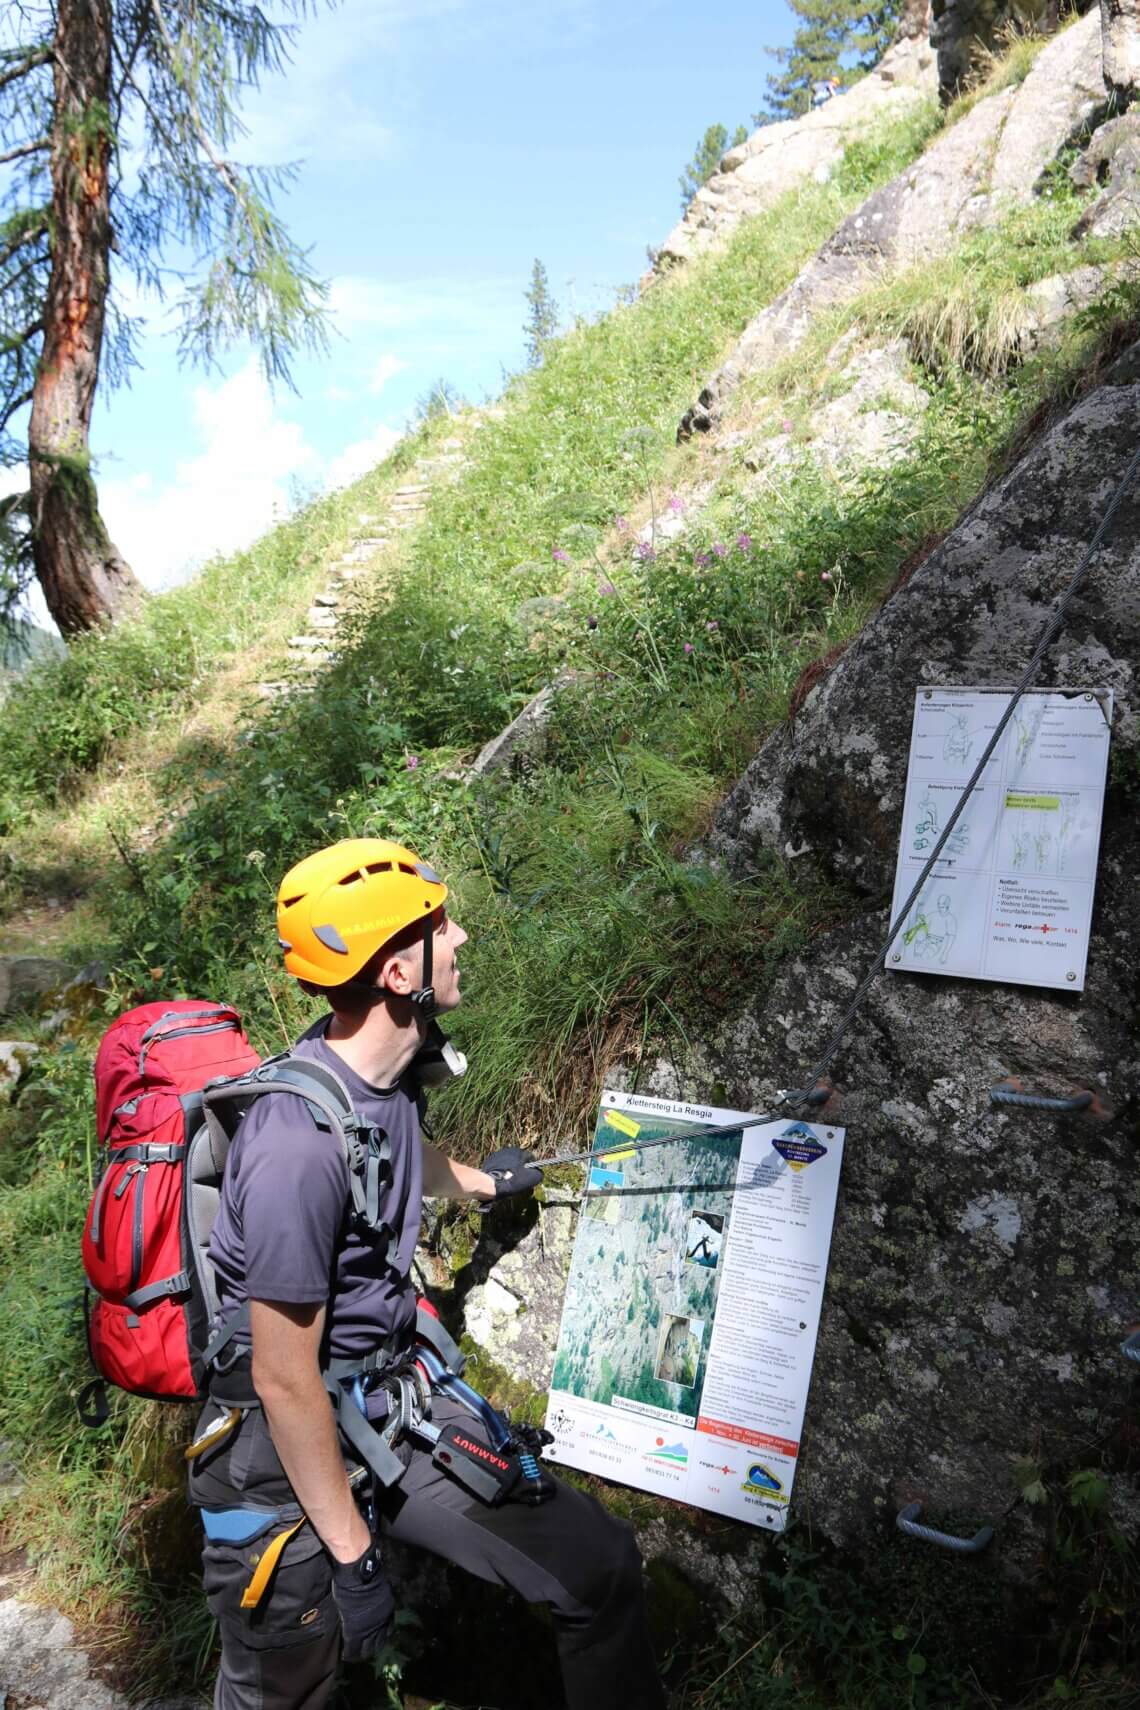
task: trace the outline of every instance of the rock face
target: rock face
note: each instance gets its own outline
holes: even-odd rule
[[[17,1086],[22,1076],[40,1050],[40,1045],[25,1041],[0,1041],[0,1102],[8,1098]]]
[[[524,754],[533,754],[541,745],[543,734],[551,716],[557,693],[573,676],[565,672],[543,688],[502,731],[488,741],[480,751],[470,768],[470,775],[477,778],[487,776],[517,763]]]
[[[95,1675],[89,1655],[77,1641],[73,1624],[56,1610],[27,1603],[11,1593],[21,1587],[20,1575],[7,1572],[0,1574],[0,1706],[10,1706],[12,1710],[201,1710],[201,1699],[186,1697],[148,1700],[146,1704],[132,1706],[127,1699]]]
[[[70,980],[73,970],[63,963],[51,958],[25,955],[0,955],[0,1016],[32,1004],[41,997],[60,988]]]
[[[1125,96],[1134,96],[1140,86],[1140,5],[1137,0],[1100,0],[1100,16],[1102,24],[1104,55],[1103,73],[1105,86],[1110,91]]]
[[[954,1514],[965,1533],[986,1520],[998,1526],[986,1573],[1031,1575],[1040,1547],[1032,1508],[1016,1504],[1018,1458],[1062,1464],[1117,1430],[1133,1378],[1118,1345],[1140,1313],[1140,1191],[1129,1124],[1140,1060],[1132,997],[1140,939],[1136,828],[1140,789],[1140,477],[1135,481],[1040,681],[1110,685],[1117,695],[1112,760],[1087,987],[1079,999],[1026,987],[882,973],[834,1066],[839,1090],[826,1114],[849,1130],[796,1502],[820,1533],[855,1552],[878,1551],[901,1505],[921,1499],[932,1519]],[[719,857],[742,874],[776,850],[879,897],[893,876],[916,683],[1006,684],[1019,673],[1133,453],[1140,402],[1140,344],[1124,354],[1108,378],[1038,440],[871,621],[788,726],[767,743],[719,812],[712,839]],[[719,1083],[740,1108],[769,1109],[780,1086],[799,1085],[884,937],[887,917],[877,911],[827,935],[782,968],[773,986],[680,1060],[660,1063],[641,1090],[695,1098]],[[533,1384],[543,1382],[557,1329],[566,1255],[561,1241],[544,1252],[531,1229],[522,1266],[510,1252],[491,1269],[500,1290],[471,1291],[466,1326],[493,1358]],[[642,1535],[643,1549],[729,1599],[746,1596],[763,1547],[749,1536],[711,1554],[683,1528],[655,1521]],[[1060,1117],[991,1106],[988,1089],[1011,1076],[1046,1094],[1092,1089],[1108,1115]],[[1127,1536],[1140,1532],[1140,1496],[1122,1472],[1111,1479],[1113,1520]]]
[[[1140,218],[1140,113],[1132,111],[1101,125],[1094,134],[1088,146],[1070,168],[1069,178],[1081,190],[1099,183],[1105,186],[1102,193],[1084,212],[1074,231],[1074,237],[1116,237]]]
[[[751,321],[731,354],[681,420],[678,438],[710,430],[745,374],[765,368],[799,345],[817,314],[864,291],[870,279],[947,252],[963,231],[995,222],[1011,209],[1028,202],[1043,171],[1103,103],[1098,19],[1091,15],[1062,32],[1043,49],[1023,83],[986,98],[934,142],[914,164],[871,196],[845,220],[793,283]]]
[[[846,1092],[834,1117],[850,1129],[798,1496],[831,1538],[853,1542],[909,1496],[985,1518],[1002,1515],[1014,1498],[1010,1464],[1023,1453],[1061,1459],[1122,1406],[1129,1370],[1117,1347],[1140,1305],[1140,1254],[1135,1233],[1140,1194],[1122,1119],[1060,1118],[990,1108],[987,1089],[1010,1074],[1047,1093],[1086,1087],[1117,1113],[1133,1100],[1140,1055],[1129,999],[1140,945],[1140,897],[1135,889],[1137,764],[1140,757],[1140,482],[1134,483],[1040,679],[1043,683],[1109,685],[1117,694],[1112,761],[1087,988],[1079,1000],[1041,990],[883,973],[833,1071]],[[1133,453],[1140,396],[1134,348],[1107,383],[1077,403],[972,510],[862,633],[788,726],[767,742],[717,816],[712,844],[734,871],[747,872],[765,849],[792,854],[879,897],[892,879],[916,683],[1005,684],[1018,675]],[[826,937],[782,971],[772,991],[687,1064],[685,1092],[720,1079],[735,1102],[762,1110],[779,1085],[799,1084],[886,931],[880,912]],[[1030,1550],[1023,1509],[1003,1526],[1007,1551]],[[1120,1485],[1121,1523],[1135,1529],[1140,1507]]]
[[[826,179],[840,160],[848,143],[883,117],[897,117],[933,93],[935,85],[934,54],[921,35],[896,42],[873,72],[846,93],[803,117],[762,127],[725,155],[720,168],[697,193],[682,218],[660,247],[656,267],[666,271],[726,242],[741,220],[772,208],[782,195],[813,178]]]

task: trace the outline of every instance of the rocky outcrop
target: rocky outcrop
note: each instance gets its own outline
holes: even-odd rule
[[[8,1014],[36,1003],[40,998],[61,988],[72,979],[73,969],[53,958],[21,954],[15,955],[0,955],[0,1015]]]
[[[947,252],[963,231],[995,221],[1030,199],[1043,171],[1102,104],[1099,21],[1091,15],[1062,32],[1043,49],[1023,83],[982,100],[896,179],[873,194],[845,220],[794,282],[750,322],[731,354],[681,420],[678,438],[710,430],[746,373],[767,367],[799,345],[816,315],[864,290],[869,280]]]
[[[1013,1500],[1012,1460],[1030,1451],[1062,1459],[1120,1408],[1129,1375],[1117,1345],[1140,1306],[1136,1181],[1128,1128],[1140,1059],[1130,1001],[1140,943],[1140,904],[1135,887],[1135,782],[1140,751],[1140,483],[1135,484],[1045,666],[1044,683],[1106,685],[1116,692],[1113,759],[1087,987],[1079,1001],[1042,991],[896,974],[881,975],[836,1065],[850,1137],[809,1417],[812,1435],[796,1491],[830,1537],[851,1540],[905,1498],[923,1495],[933,1506],[999,1516]],[[765,745],[716,818],[712,846],[741,874],[772,849],[881,897],[893,873],[916,683],[1006,684],[1019,673],[1133,452],[1140,395],[1133,350],[1116,378],[1083,399],[981,501],[867,627],[787,726]],[[737,1103],[763,1109],[777,1085],[798,1083],[881,941],[887,921],[881,912],[827,936],[782,971],[772,991],[686,1067],[686,1074],[721,1080]],[[1048,1093],[1089,1088],[1116,1117],[1059,1119],[990,1109],[986,1089],[1011,1074]],[[1123,1481],[1116,1493],[1122,1525],[1140,1522],[1136,1496]]]
[[[17,1593],[27,1589],[27,1574],[9,1568],[0,1573],[0,1705],[13,1710],[201,1710],[201,1699],[188,1697],[149,1700],[135,1705],[96,1675],[90,1654],[82,1646],[71,1621],[54,1609],[23,1601]]]
[[[1105,86],[1110,92],[1127,99],[1133,97],[1140,88],[1140,5],[1137,0],[1099,0],[1103,35],[1103,72]]]
[[[1140,113],[1132,111],[1102,124],[1070,169],[1069,177],[1079,190],[1104,185],[1102,192],[1084,212],[1074,231],[1074,237],[1117,237],[1140,219]]]
[[[781,196],[812,179],[825,180],[839,163],[848,144],[876,122],[899,116],[933,94],[935,85],[934,56],[923,36],[904,38],[892,47],[874,71],[841,96],[801,118],[763,126],[723,158],[720,168],[697,193],[680,221],[659,248],[656,269],[666,271],[726,242],[742,220],[772,208]]]
[[[39,1045],[33,1042],[0,1040],[0,1103],[11,1096],[25,1072],[41,1049]]]
[[[968,1528],[989,1520],[999,1531],[987,1572],[1031,1576],[1041,1548],[1033,1509],[1017,1502],[1017,1460],[1064,1465],[1093,1441],[1115,1441],[1132,1379],[1118,1344],[1140,1313],[1139,1193],[1132,1137],[1140,1055],[1132,1006],[1140,938],[1135,819],[1140,787],[1140,479],[1136,482],[1047,662],[1043,682],[1109,685],[1115,692],[1114,748],[1087,986],[1080,999],[1035,989],[885,972],[873,988],[833,1069],[839,1089],[827,1113],[849,1132],[796,1501],[820,1534],[855,1552],[877,1552],[896,1511],[912,1499]],[[742,875],[775,852],[880,899],[894,872],[915,685],[922,683],[1006,684],[1019,673],[1133,453],[1140,405],[1140,345],[1036,442],[871,621],[788,725],[766,744],[716,818],[712,841],[719,858]],[[799,1085],[881,943],[888,920],[879,908],[824,936],[784,964],[773,984],[676,1061],[660,1061],[640,1089],[693,1099],[718,1084],[739,1108],[770,1109],[780,1086]],[[473,1295],[467,1325],[493,1357],[538,1380],[557,1324],[565,1250],[542,1251],[531,1229],[527,1264],[501,1276],[510,1300]],[[761,1545],[746,1535],[705,1563],[700,1538],[658,1522],[643,1532],[643,1547],[725,1596],[748,1586]],[[987,1089],[1011,1076],[1042,1092],[1094,1091],[1098,1115],[1059,1117],[992,1107]],[[1123,1471],[1110,1479],[1113,1522],[1128,1536],[1140,1535],[1140,1495]],[[521,1324],[531,1340],[526,1358],[513,1365]]]

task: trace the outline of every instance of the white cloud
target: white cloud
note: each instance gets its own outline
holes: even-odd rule
[[[326,485],[331,489],[348,485],[372,469],[389,454],[402,436],[400,431],[381,424],[367,437],[352,443],[330,462],[326,476]]]
[[[220,384],[195,387],[192,400],[193,423],[202,451],[178,464],[172,481],[158,485],[147,471],[99,482],[101,510],[112,537],[144,585],[155,590],[178,582],[214,553],[235,550],[247,545],[290,508],[289,481],[320,478],[320,460],[298,424],[278,416],[272,395],[254,361]]]
[[[389,381],[408,368],[409,364],[393,353],[385,353],[380,358],[373,372],[368,389],[374,394],[379,393]]]

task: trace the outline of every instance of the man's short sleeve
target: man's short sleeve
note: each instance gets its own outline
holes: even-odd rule
[[[349,1190],[347,1167],[339,1137],[316,1126],[308,1107],[298,1096],[269,1094],[245,1119],[252,1131],[239,1135],[240,1151],[236,1181],[236,1206],[242,1229],[246,1291],[250,1299],[297,1304],[323,1303],[329,1299],[338,1243],[341,1237]]]

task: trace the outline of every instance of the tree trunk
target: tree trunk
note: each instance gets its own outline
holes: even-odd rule
[[[1135,97],[1140,86],[1140,5],[1137,0],[1100,0],[1103,78],[1108,91],[1128,101]]]
[[[105,322],[111,236],[109,171],[111,144],[109,116],[112,24],[110,0],[59,0],[54,48],[54,106],[52,130],[52,265],[44,315],[43,349],[34,389],[29,437],[32,532],[35,569],[51,614],[62,634],[73,634],[113,620],[141,594],[140,586],[111,541],[102,520],[90,467],[89,430]]]

